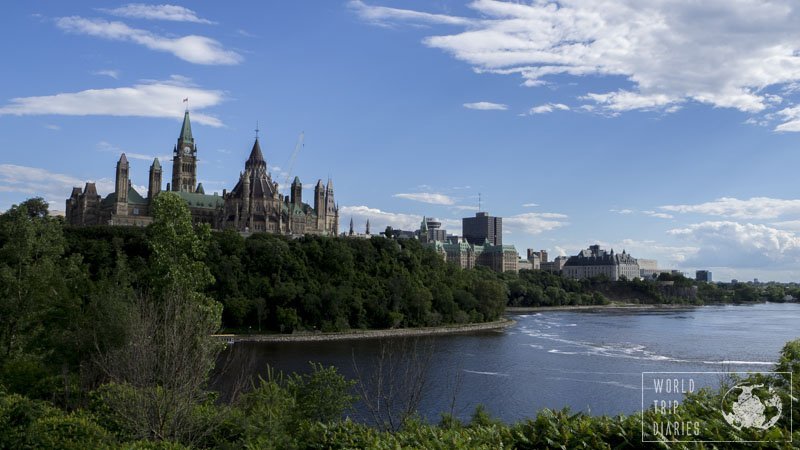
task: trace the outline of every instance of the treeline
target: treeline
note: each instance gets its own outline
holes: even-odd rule
[[[215,279],[204,291],[223,305],[223,324],[227,329],[242,332],[277,331],[287,333],[297,330],[337,331],[355,329],[433,326],[445,324],[489,321],[498,319],[503,312],[507,300],[505,284],[487,269],[464,270],[446,263],[435,253],[413,240],[398,241],[377,237],[373,239],[352,239],[308,236],[297,239],[261,233],[244,238],[234,231],[212,232],[203,261]],[[99,282],[108,277],[123,259],[134,285],[142,290],[148,287],[141,281],[149,279],[147,230],[127,227],[64,227],[68,255],[78,255],[87,266],[93,280]]]
[[[581,280],[568,279],[556,274],[542,271],[521,270],[518,274],[507,273],[497,276],[506,284],[508,299],[508,306],[517,307],[559,306],[572,305],[603,305],[612,302],[642,304],[692,304],[696,305],[728,303],[780,302],[795,301],[800,297],[800,287],[782,285],[773,283],[758,285],[750,283],[712,283],[698,282],[678,274],[661,273],[656,280],[624,279],[613,282],[603,275]]]

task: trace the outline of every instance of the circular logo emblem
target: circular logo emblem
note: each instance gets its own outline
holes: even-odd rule
[[[765,430],[770,428],[780,419],[782,412],[782,401],[772,387],[766,387],[762,384],[750,384],[742,383],[734,386],[725,393],[722,400],[722,414],[727,423],[738,430],[747,429],[758,429]]]

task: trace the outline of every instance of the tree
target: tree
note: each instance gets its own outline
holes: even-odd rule
[[[207,267],[202,261],[209,237],[208,225],[193,228],[188,207],[176,194],[162,192],[155,200],[153,211],[154,221],[148,231],[151,246],[152,292],[139,294],[126,319],[128,325],[125,343],[116,349],[98,352],[97,362],[111,382],[99,390],[97,394],[101,409],[116,427],[135,439],[178,440],[192,444],[213,430],[210,423],[197,421],[197,411],[214,398],[205,389],[222,346],[212,335],[220,329],[221,306],[200,291],[213,280]]]
[[[11,208],[0,217],[0,351],[7,359],[14,352],[24,351],[29,344],[33,344],[40,333],[44,332],[41,322],[42,317],[54,300],[55,294],[60,293],[59,270],[64,247],[64,240],[59,225],[44,214],[33,213],[23,204]]]
[[[86,272],[78,256],[64,257],[65,242],[60,220],[49,217],[46,204],[39,197],[12,207],[0,217],[0,380],[16,391],[37,397],[57,397],[66,401],[73,387],[69,375],[81,358],[78,336],[81,328],[82,296],[88,289],[86,285]]]
[[[369,368],[359,367],[353,354],[353,365],[356,376],[356,387],[363,403],[369,412],[375,426],[383,430],[397,430],[416,413],[428,386],[428,373],[434,352],[434,340],[415,337],[413,338],[387,339],[382,341],[380,351],[375,357]]]

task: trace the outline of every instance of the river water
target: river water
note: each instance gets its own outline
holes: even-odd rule
[[[418,353],[430,354],[424,392],[418,411],[428,419],[436,422],[441,412],[453,411],[458,417],[469,417],[476,405],[483,404],[490,414],[508,422],[531,417],[544,407],[559,409],[564,407],[597,415],[631,413],[640,410],[642,399],[642,372],[771,371],[785,342],[800,337],[800,304],[774,304],[709,306],[681,309],[633,310],[551,311],[509,316],[517,322],[507,330],[432,337],[418,344]],[[225,356],[231,361],[229,373],[264,374],[268,365],[282,371],[309,371],[309,361],[335,366],[346,376],[355,377],[354,365],[364,373],[366,367],[374,367],[385,341],[374,339],[297,343],[236,343]],[[351,415],[357,419],[366,417],[362,404]],[[398,350],[399,358],[408,356]]]

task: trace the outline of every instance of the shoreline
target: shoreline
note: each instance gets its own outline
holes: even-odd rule
[[[627,311],[646,310],[670,310],[689,309],[697,307],[702,305],[680,304],[644,304],[623,303],[619,304],[597,305],[573,305],[551,306],[529,307],[506,307],[505,312],[506,315],[526,314],[528,313],[548,311],[581,311],[604,310],[623,310]]]
[[[447,325],[435,327],[405,328],[374,330],[363,330],[321,333],[311,333],[307,332],[292,334],[256,334],[252,335],[218,334],[212,336],[229,342],[227,343],[252,342],[315,342],[362,339],[389,338],[415,336],[429,336],[466,333],[481,331],[501,330],[516,324],[515,320],[505,317],[497,321],[456,325]]]

